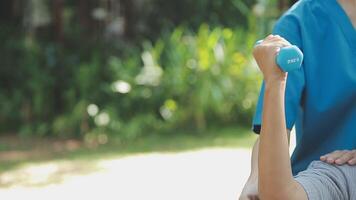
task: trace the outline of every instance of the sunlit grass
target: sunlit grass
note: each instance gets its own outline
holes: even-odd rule
[[[38,150],[33,151],[33,148],[40,145],[39,142],[33,139],[23,140],[20,143],[13,146],[6,145],[6,141],[1,140],[0,145],[1,147],[0,152],[13,151],[22,153],[25,152],[32,152],[21,156],[15,154],[13,159],[9,160],[0,159],[0,173],[17,167],[25,164],[34,163],[39,163],[49,161],[80,161],[89,162],[104,159],[108,159],[120,156],[126,156],[132,154],[154,152],[166,153],[167,152],[178,152],[212,147],[241,148],[251,147],[256,137],[249,129],[238,127],[230,127],[219,129],[217,128],[209,130],[203,133],[188,132],[180,132],[170,135],[154,134],[128,142],[123,142],[119,140],[111,138],[107,144],[99,146],[95,148],[90,148],[84,145],[80,145],[79,147],[60,150],[54,150],[52,144],[40,144],[42,147]]]
[[[251,147],[256,137],[247,128],[233,127],[212,129],[199,133],[186,131],[163,135],[157,133],[129,142],[123,142],[113,138],[109,138],[109,142],[96,148],[90,148],[84,144],[77,141],[61,141],[28,139],[8,142],[0,138],[0,153],[14,152],[7,160],[0,156],[0,195],[5,199],[23,199],[29,196],[38,199],[71,199],[80,194],[77,198],[96,199],[104,194],[106,199],[123,199],[127,200],[146,199],[154,199],[158,200],[169,199],[204,199],[209,200],[224,199],[235,200],[249,174],[250,150],[244,147]],[[224,187],[220,187],[223,182]]]
[[[198,199],[213,200],[222,199],[231,200],[236,198],[249,174],[250,151],[246,149],[234,148],[209,148],[182,152],[135,154],[123,157],[117,157],[110,159],[106,157],[100,160],[82,161],[75,160],[67,161],[53,161],[36,164],[28,164],[19,168],[5,172],[0,177],[0,196],[5,199],[19,200],[29,197],[40,200],[51,199],[77,199],[101,199],[105,194],[105,199],[122,199],[129,200],[146,199],[165,200]]]

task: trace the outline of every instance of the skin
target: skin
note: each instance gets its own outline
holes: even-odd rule
[[[339,3],[342,7],[348,16],[351,22],[355,28],[356,30],[356,1],[354,0],[338,0]]]
[[[258,156],[258,193],[260,198],[266,200],[276,200],[281,199],[300,200],[307,199],[306,194],[301,186],[293,178],[289,154],[288,135],[286,130],[284,104],[285,89],[287,78],[287,73],[281,71],[275,62],[275,57],[281,47],[290,45],[288,42],[279,36],[270,35],[259,45],[255,48],[253,54],[259,67],[263,74],[265,83],[265,87],[264,104],[262,118],[262,124],[260,136]]]
[[[258,189],[260,184],[259,181],[259,162],[260,143],[261,137],[256,140],[252,151],[251,166],[251,172],[249,177],[240,196],[239,200],[252,200],[259,199],[260,195]],[[322,156],[321,155],[320,160],[331,164],[341,165],[345,164],[352,165],[356,165],[356,150],[338,150]],[[356,0],[338,0],[338,1],[345,11],[356,30]],[[266,61],[262,60],[257,63],[260,63],[259,67],[263,65]],[[290,131],[286,130],[288,134],[288,142],[289,140],[289,135]]]
[[[324,155],[320,157],[320,160],[326,162],[330,164],[341,165],[347,164],[350,165],[356,165],[356,150],[344,150],[342,151],[338,150],[325,155]]]

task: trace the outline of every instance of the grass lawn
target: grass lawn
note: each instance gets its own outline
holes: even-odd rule
[[[247,148],[252,146],[256,138],[249,129],[240,127],[229,127],[225,128],[219,128],[210,129],[203,134],[198,134],[186,132],[179,132],[173,135],[152,134],[146,137],[138,139],[134,141],[124,143],[114,139],[109,138],[109,142],[105,145],[101,145],[95,148],[89,147],[81,142],[73,140],[60,140],[46,139],[24,138],[5,137],[0,138],[0,173],[13,169],[24,164],[32,163],[39,163],[49,161],[80,161],[87,162],[121,156],[124,156],[138,153],[155,152],[178,152],[204,148],[218,147],[241,148]]]

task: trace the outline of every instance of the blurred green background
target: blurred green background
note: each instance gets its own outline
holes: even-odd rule
[[[253,137],[249,130],[258,94],[261,77],[251,55],[252,48],[256,40],[263,37],[270,32],[276,19],[296,1],[288,0],[115,0],[14,0],[0,2],[0,125],[0,151],[19,150],[26,150],[34,148],[55,149],[55,142],[69,150],[78,146],[87,148],[84,152],[103,146],[112,144],[117,148],[141,151],[153,149],[180,149],[186,146],[193,147],[215,144],[248,146],[252,144]],[[224,142],[213,139],[218,137],[225,138]],[[4,159],[9,166],[10,160]]]

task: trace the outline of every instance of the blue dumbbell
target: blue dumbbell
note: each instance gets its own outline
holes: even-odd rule
[[[296,46],[295,45],[291,45],[291,46],[281,48],[279,52],[276,57],[276,62],[279,67],[285,72],[289,72],[300,68],[303,61],[303,54],[300,49]],[[263,40],[258,40],[255,45],[257,45],[263,42]]]

